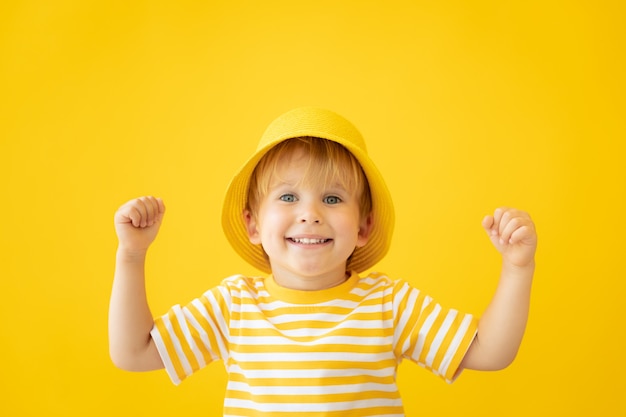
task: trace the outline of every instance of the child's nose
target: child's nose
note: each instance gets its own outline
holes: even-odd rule
[[[300,220],[301,223],[312,223],[317,224],[321,223],[319,219],[316,218],[302,217]]]
[[[321,215],[319,209],[315,203],[311,203],[309,204],[303,205],[303,209],[299,217],[299,223],[306,223],[321,224]]]

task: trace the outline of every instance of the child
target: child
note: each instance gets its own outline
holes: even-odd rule
[[[229,416],[268,416],[301,413],[312,416],[403,416],[403,408],[395,380],[397,365],[406,357],[451,383],[463,369],[492,370],[505,368],[515,357],[525,330],[537,239],[533,223],[525,212],[503,207],[483,220],[483,225],[503,259],[501,278],[495,295],[479,322],[471,315],[445,308],[407,283],[378,273],[361,274],[382,258],[389,248],[394,221],[393,205],[383,179],[368,156],[360,133],[346,120],[333,112],[314,108],[298,108],[279,117],[268,127],[256,151],[230,183],[223,208],[223,227],[230,244],[248,263],[269,275],[260,277],[232,276],[183,307],[176,305],[165,315],[154,320],[147,303],[144,282],[144,263],[147,249],[156,236],[166,210],[161,198],[141,197],[124,204],[114,216],[119,243],[110,308],[110,353],[117,367],[138,372],[164,368],[176,384],[214,360],[223,359],[229,376],[223,414]]]

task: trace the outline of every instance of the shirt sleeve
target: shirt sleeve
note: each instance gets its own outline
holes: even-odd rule
[[[394,337],[396,356],[406,358],[429,370],[442,378],[448,383],[452,383],[460,373],[460,365],[476,334],[478,321],[473,315],[462,313],[454,309],[447,309],[441,306],[430,297],[411,287],[405,282],[399,281],[395,283],[394,294],[394,311],[395,333]]]
[[[175,305],[164,315],[155,320],[151,333],[168,374],[173,383],[177,385],[183,380],[213,361],[220,359],[224,360],[227,356],[228,322],[228,301],[227,290],[223,287],[218,287],[207,292],[201,297],[194,300],[185,306]]]

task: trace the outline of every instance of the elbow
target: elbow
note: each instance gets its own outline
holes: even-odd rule
[[[121,370],[133,372],[138,372],[143,370],[139,366],[140,361],[130,352],[124,350],[110,345],[109,350],[109,356],[114,366]]]
[[[496,349],[488,345],[482,344],[476,339],[467,353],[462,364],[463,368],[468,369],[482,371],[497,371],[505,369],[513,363],[518,353],[518,349],[514,349],[510,347],[506,347],[498,346]]]
[[[486,371],[498,371],[503,370],[509,367],[514,361],[516,355],[514,355],[495,358],[485,363],[481,370]]]
[[[150,343],[144,347],[134,348],[110,344],[109,349],[109,355],[112,362],[117,368],[127,371],[134,372],[140,372],[151,371],[164,368],[163,362],[154,344]]]
[[[127,355],[122,354],[114,349],[109,349],[109,355],[113,365],[119,369],[127,371],[134,371],[132,361],[127,358]]]
[[[491,370],[496,371],[503,370],[509,367],[515,360],[519,351],[519,345],[516,347],[503,347],[491,355]]]
[[[462,368],[465,369],[479,371],[498,371],[503,370],[509,367],[513,362],[514,358],[509,359],[503,358],[490,358],[492,359],[479,360],[481,361],[473,360],[467,360],[462,363]]]

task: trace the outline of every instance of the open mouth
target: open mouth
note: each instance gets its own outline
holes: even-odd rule
[[[330,241],[332,239],[325,239],[305,238],[288,238],[289,241],[299,244],[306,245],[316,245],[325,243]]]

